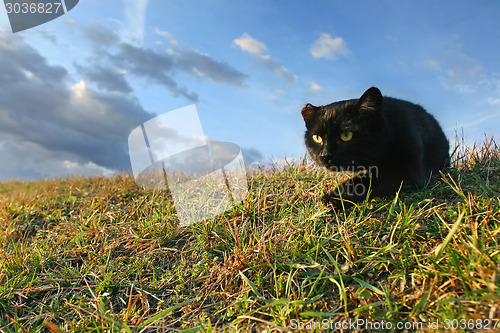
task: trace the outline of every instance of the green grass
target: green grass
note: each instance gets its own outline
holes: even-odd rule
[[[40,330],[59,332],[159,332],[190,330],[202,332],[289,331],[301,323],[304,330],[315,323],[317,332],[322,319],[337,323],[364,319],[373,323],[422,323],[424,327],[437,320],[442,331],[446,320],[473,320],[485,324],[486,320],[500,318],[500,147],[492,138],[478,146],[460,149],[454,153],[454,166],[421,192],[401,193],[395,198],[376,198],[347,211],[329,211],[321,202],[322,192],[336,183],[333,175],[317,168],[305,159],[301,164],[278,167],[271,165],[248,174],[249,194],[243,203],[216,218],[182,229],[176,225],[175,210],[168,192],[139,189],[128,174],[109,178],[73,178],[32,182],[0,182],[0,332],[34,332]]]

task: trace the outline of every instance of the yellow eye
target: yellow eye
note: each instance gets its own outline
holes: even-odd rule
[[[319,143],[317,144],[321,144],[323,141],[323,140],[320,136],[316,135],[313,135],[312,137],[314,142]]]
[[[340,135],[341,140],[346,142],[352,139],[353,133],[349,131],[345,131],[347,132],[342,132]]]

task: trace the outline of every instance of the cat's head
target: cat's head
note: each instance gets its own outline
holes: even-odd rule
[[[382,106],[383,98],[379,89],[372,87],[363,94],[360,99],[342,101],[319,107],[308,104],[301,111],[306,125],[305,144],[312,158],[319,164],[335,171],[356,166],[369,167],[381,145],[380,139],[384,131],[384,122],[382,118]]]

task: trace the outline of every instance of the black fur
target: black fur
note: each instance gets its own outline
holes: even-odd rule
[[[331,201],[340,197],[357,202],[365,200],[369,187],[373,196],[381,196],[393,194],[403,185],[420,187],[424,186],[432,174],[439,174],[438,171],[449,166],[450,161],[448,141],[435,118],[418,105],[409,102],[388,97],[383,97],[379,89],[372,87],[365,92],[360,99],[342,101],[319,107],[308,104],[301,110],[306,125],[305,144],[315,162],[333,171],[361,171],[358,176],[341,185],[334,191],[325,195],[325,201]],[[314,142],[313,135],[321,136],[322,143]],[[350,131],[353,137],[347,141],[341,140],[341,133],[346,140]]]

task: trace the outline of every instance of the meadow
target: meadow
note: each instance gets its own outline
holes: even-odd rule
[[[334,175],[316,167],[305,158],[301,162],[278,166],[271,162],[248,173],[249,194],[242,203],[215,218],[182,228],[178,226],[174,207],[168,191],[141,190],[127,172],[107,179],[77,177],[30,182],[8,181],[0,183],[0,332],[177,332],[224,332],[347,331],[351,332],[402,331],[494,331],[500,329],[500,144],[491,137],[471,147],[461,146],[454,151],[453,166],[421,191],[400,193],[394,197],[370,199],[348,210],[331,210],[321,202],[322,193],[339,181]]]

